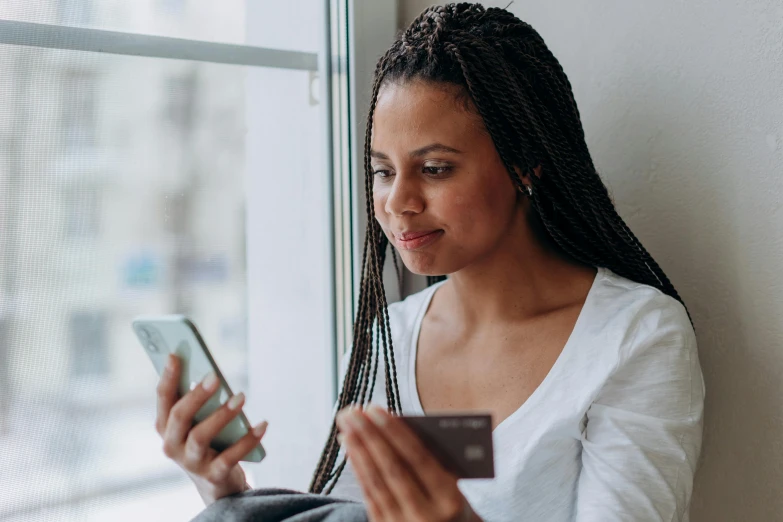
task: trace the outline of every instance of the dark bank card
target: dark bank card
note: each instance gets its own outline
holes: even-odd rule
[[[494,462],[491,415],[448,415],[402,416],[398,417],[412,429],[442,465],[453,474],[462,479],[494,478]]]

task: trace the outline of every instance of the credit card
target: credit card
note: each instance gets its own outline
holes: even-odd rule
[[[495,478],[491,416],[487,414],[472,414],[470,415],[399,416],[423,442],[443,467],[461,479]]]

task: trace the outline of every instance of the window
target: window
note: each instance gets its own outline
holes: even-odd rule
[[[92,0],[58,0],[57,5],[59,22],[65,25],[77,25],[82,26],[87,25],[91,22],[92,6]]]
[[[11,394],[12,385],[11,380],[12,376],[8,364],[0,364],[0,437],[7,436],[10,430],[9,425],[9,416],[11,403],[12,399]],[[4,312],[0,306],[0,360],[4,361],[8,361],[10,353],[8,339],[9,338],[8,323],[4,316]]]
[[[110,373],[110,365],[107,338],[107,319],[105,313],[72,311],[69,319],[70,355],[70,375],[74,377],[91,376],[104,376]]]
[[[164,12],[170,14],[181,14],[185,10],[186,4],[186,0],[157,0],[157,4],[159,8]]]
[[[60,89],[62,100],[60,105],[62,111],[60,135],[64,146],[68,152],[75,152],[75,149],[84,148],[93,148],[96,144],[96,79],[94,71],[83,69],[66,69],[63,73],[63,80]]]
[[[101,217],[100,212],[101,193],[99,188],[92,184],[75,184],[64,189],[62,194],[64,237],[71,239],[93,238],[98,234],[99,230]]]
[[[167,100],[166,111],[166,117],[177,129],[180,133],[186,133],[191,130],[194,120],[196,104],[196,92],[198,79],[196,75],[196,69],[191,68],[181,73],[178,73],[166,79],[166,91],[165,96]]]
[[[266,462],[245,467],[251,483],[306,488],[328,430],[333,401],[335,352],[332,165],[333,110],[341,111],[337,121],[346,120],[347,103],[332,109],[326,30],[328,17],[321,0],[260,2],[196,0],[174,1],[93,2],[86,0],[12,0],[0,3],[0,270],[0,483],[15,486],[0,490],[0,521],[190,520],[204,505],[182,470],[162,454],[160,437],[154,432],[156,374],[130,328],[131,319],[140,314],[184,313],[194,319],[232,388],[249,395],[245,411],[251,421],[270,420]]]

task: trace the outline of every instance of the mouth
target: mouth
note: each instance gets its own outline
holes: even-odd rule
[[[445,231],[438,229],[436,230],[412,231],[398,234],[394,234],[395,241],[398,247],[403,250],[414,250],[421,249],[430,245],[442,236]]]

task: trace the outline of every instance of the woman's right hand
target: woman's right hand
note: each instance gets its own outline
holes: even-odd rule
[[[180,362],[177,356],[169,355],[166,368],[157,388],[157,416],[155,426],[156,430],[163,440],[163,453],[177,464],[190,476],[203,500],[208,505],[220,498],[249,489],[243,469],[239,464],[240,459],[249,453],[260,441],[266,430],[267,422],[262,422],[236,443],[220,453],[210,447],[210,442],[241,410],[244,400],[242,393],[236,395],[197,425],[193,425],[193,418],[196,413],[218,389],[219,384],[217,378],[208,376],[197,386],[180,398],[177,391],[180,374]]]

